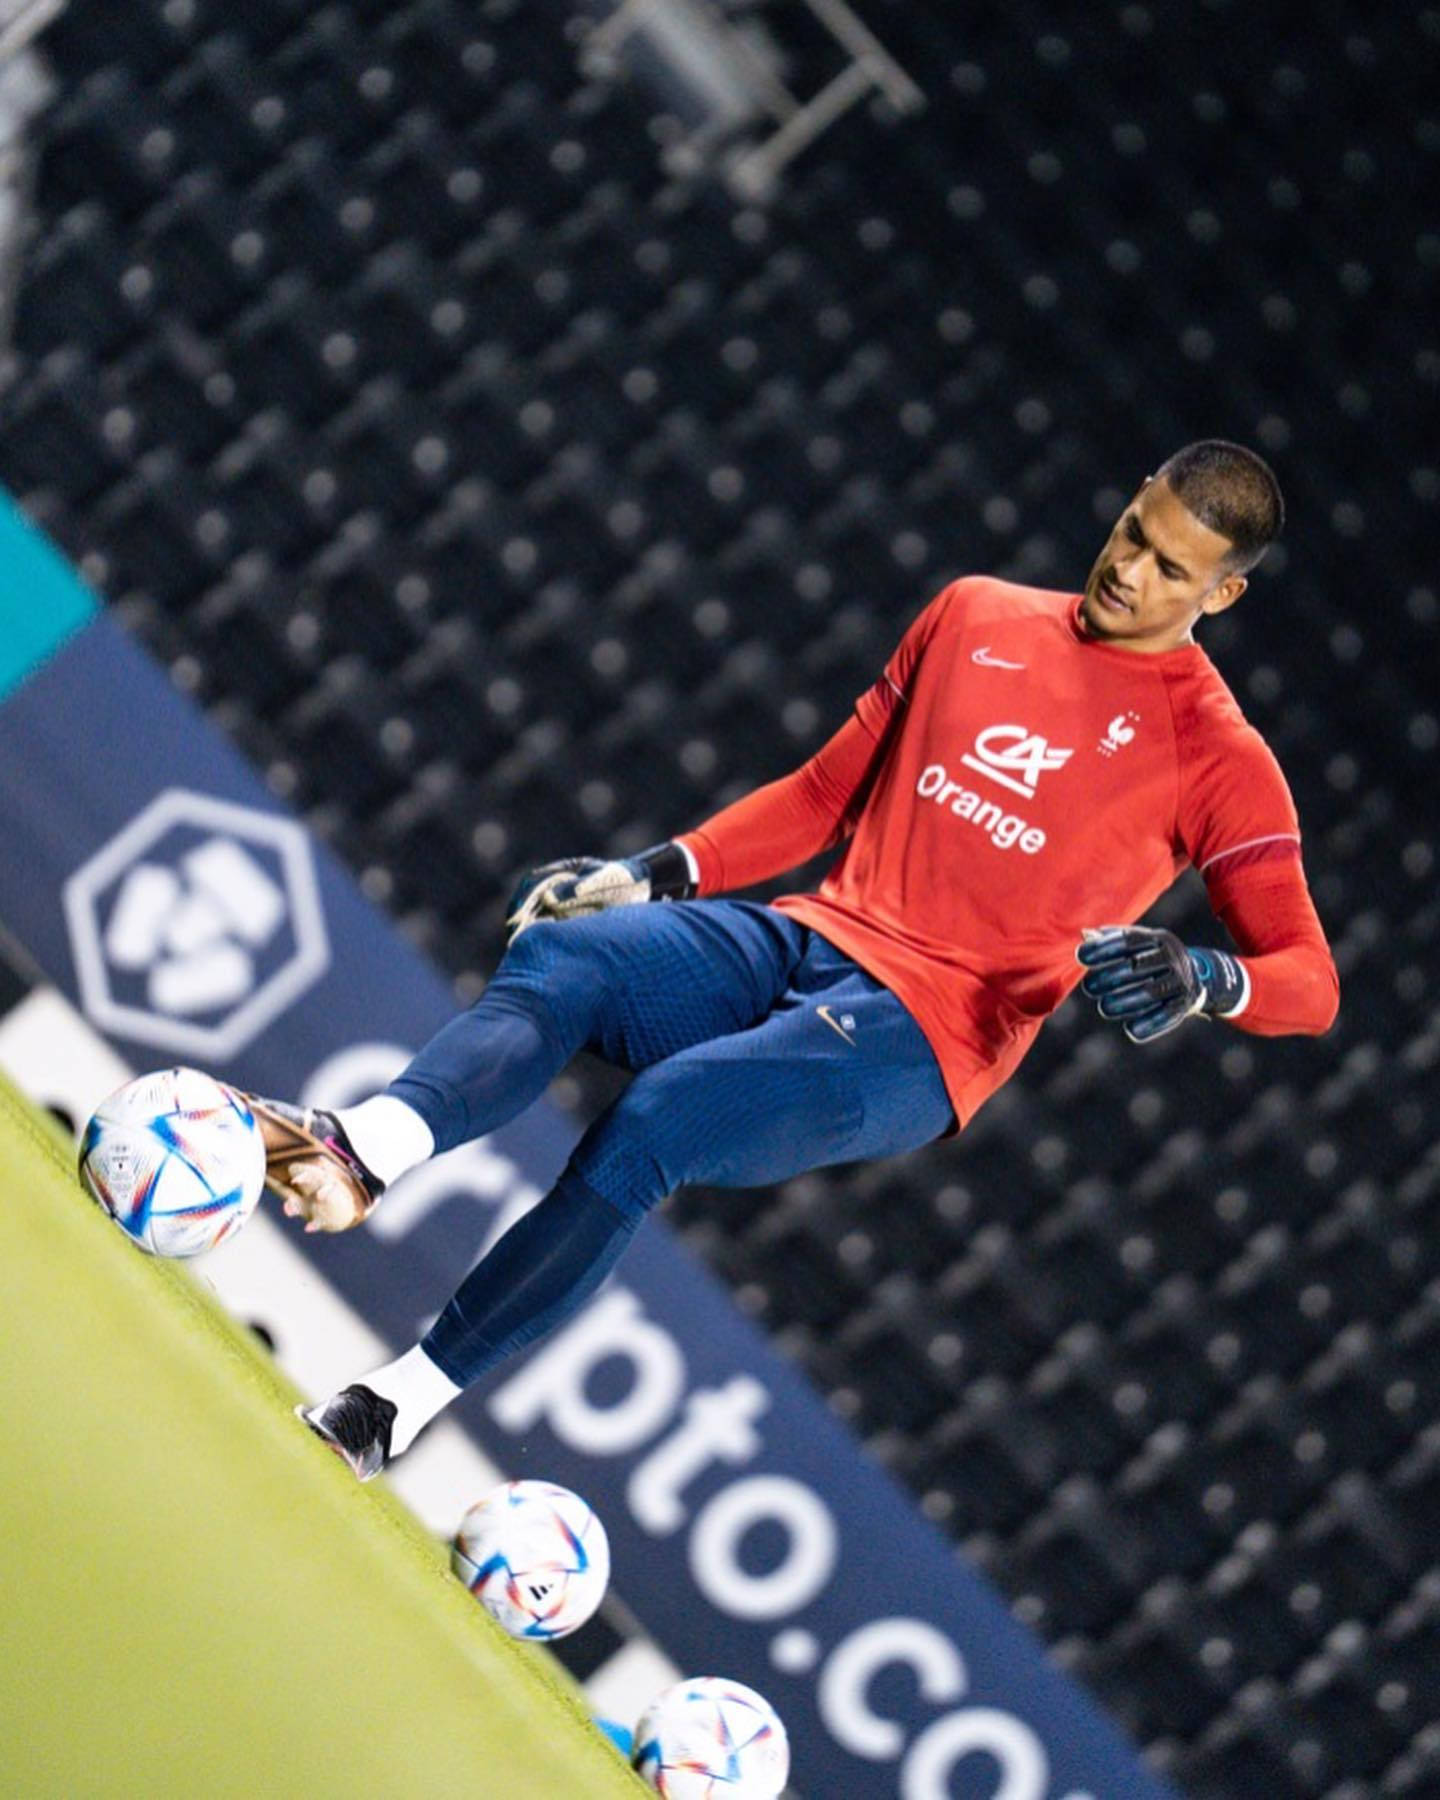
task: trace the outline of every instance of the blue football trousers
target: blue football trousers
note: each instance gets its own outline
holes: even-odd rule
[[[570,1317],[604,1280],[648,1211],[687,1181],[723,1187],[771,1184],[821,1165],[893,1155],[932,1141],[953,1125],[953,1113],[933,1050],[899,999],[818,934],[774,908],[747,902],[695,901],[634,906],[529,928],[510,947],[482,998],[434,1037],[387,1090],[425,1117],[439,1152],[484,1134],[524,1110],[581,1048],[636,1073],[625,1092],[586,1131],[550,1194],[503,1235],[466,1278],[423,1341],[427,1354],[462,1386]]]

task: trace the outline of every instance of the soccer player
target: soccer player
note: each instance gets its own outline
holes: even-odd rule
[[[583,1046],[636,1073],[625,1093],[586,1131],[555,1187],[474,1266],[420,1344],[302,1414],[363,1480],[375,1475],[467,1384],[574,1313],[603,1280],[648,1212],[679,1184],[768,1185],[821,1165],[893,1155],[958,1132],[1017,1067],[1043,1022],[1077,982],[1138,1045],[1200,1015],[1255,1034],[1324,1033],[1337,1015],[1339,981],[1303,876],[1297,814],[1280,768],[1192,634],[1199,621],[1233,606],[1283,519],[1281,495],[1269,466],[1244,447],[1206,440],[1172,455],[1124,508],[1078,595],[976,576],[952,582],[921,612],[850,718],[811,760],[673,841],[621,862],[577,857],[536,870],[516,890],[507,952],[480,1002],[442,1029],[384,1093],[334,1113],[257,1100],[272,1184],[310,1231],[357,1225],[396,1178],[425,1158],[494,1129],[529,1105]],[[1238,951],[1196,947],[1136,922],[1189,864]],[[760,904],[708,898],[770,878],[837,844],[844,847],[818,891]]]

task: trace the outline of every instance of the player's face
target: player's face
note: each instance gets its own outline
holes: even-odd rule
[[[1120,516],[1087,578],[1080,611],[1085,631],[1118,647],[1153,653],[1167,650],[1189,640],[1196,618],[1225,610],[1247,586],[1244,576],[1226,572],[1223,559],[1231,547],[1229,540],[1200,522],[1175,495],[1165,480],[1148,479]]]

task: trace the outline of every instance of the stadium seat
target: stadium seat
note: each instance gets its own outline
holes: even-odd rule
[[[1254,1237],[1241,1255],[1221,1272],[1215,1283],[1215,1299],[1228,1328],[1237,1334],[1248,1366],[1293,1374],[1305,1361],[1322,1351],[1333,1331],[1333,1322],[1317,1316],[1302,1303],[1303,1264],[1285,1227],[1268,1226]]]
[[[184,319],[206,332],[223,328],[259,294],[272,270],[270,248],[255,210],[224,187],[213,171],[201,171],[182,176],[166,199],[157,205],[147,223],[146,241],[151,247],[160,299]]]
[[[98,202],[86,202],[66,212],[27,262],[29,279],[16,304],[15,335],[18,346],[37,361],[54,349],[81,346],[97,357],[116,356],[137,342],[141,330],[154,311],[155,276],[146,256],[128,243],[122,228]]]
[[[346,529],[306,565],[296,585],[296,601],[317,616],[326,641],[363,657],[371,669],[389,683],[406,659],[421,648],[436,617],[433,587],[423,561],[408,538],[388,536],[377,514],[363,514],[348,519]]]
[[[138,5],[126,8],[123,17],[109,9],[65,8],[58,15],[47,36],[46,47],[60,56],[74,59],[74,66],[86,71],[120,66],[141,84],[155,83],[192,51],[197,38],[205,29],[205,12],[198,7],[169,10],[159,6]]]
[[[469,340],[469,312],[462,285],[437,270],[415,245],[403,242],[380,249],[364,269],[340,317],[357,336],[363,365],[398,377],[419,391],[446,377]]]
[[[533,252],[518,249],[506,239],[481,237],[466,245],[454,260],[453,271],[469,300],[468,345],[496,345],[518,363],[527,360],[562,333],[566,318],[564,302],[569,286],[555,289],[541,279],[544,271],[534,260]]]
[[[1404,1363],[1391,1353],[1376,1326],[1357,1320],[1340,1330],[1331,1346],[1305,1372],[1297,1391],[1310,1426],[1321,1433],[1345,1468],[1370,1470],[1388,1466],[1410,1440],[1414,1428],[1416,1401],[1413,1382],[1407,1382]]]
[[[676,536],[680,537],[694,554],[711,553],[735,534],[746,500],[743,489],[725,473],[727,467],[702,429],[672,414],[663,433],[642,446],[627,461],[626,474],[644,490],[663,495],[666,515]]]
[[[236,552],[248,549],[266,551],[282,562],[302,561],[321,528],[322,505],[312,498],[311,471],[304,448],[284,414],[272,410],[248,420],[245,431],[222,450],[208,471],[216,497],[225,515]]]
[[[574,50],[565,33],[556,28],[554,20],[518,0],[490,0],[484,17],[504,66],[543,86],[546,92],[556,97],[565,95],[578,80]]]
[[[429,408],[411,400],[395,377],[382,377],[363,386],[352,403],[325,424],[321,455],[343,494],[349,510],[375,510],[394,524],[411,524],[437,503],[454,478],[453,449],[441,419]]]
[[[139,95],[135,79],[127,68],[104,66],[65,97],[53,118],[54,139],[39,167],[40,189],[46,203],[59,209],[99,201],[113,220],[131,222],[165,194],[181,163],[176,133],[167,125],[157,128]]]
[[[441,401],[447,430],[453,433],[464,468],[507,491],[523,488],[546,468],[553,449],[549,415],[535,410],[524,414],[512,384],[496,373],[484,358],[470,360],[441,389]]]
[[[235,359],[233,376],[241,399],[254,410],[281,406],[303,426],[315,427],[339,412],[356,394],[362,373],[357,340],[343,329],[330,306],[301,274],[288,272],[277,279],[260,301],[234,323],[233,340],[244,352]]]
[[[1307,1780],[1322,1793],[1348,1770],[1375,1779],[1407,1745],[1410,1734],[1392,1709],[1379,1704],[1370,1677],[1372,1650],[1370,1635],[1352,1623],[1335,1631],[1323,1652],[1300,1669],[1290,1689],[1296,1725],[1296,1757]]]
[[[869,1305],[846,1322],[838,1346],[853,1372],[848,1383],[858,1401],[851,1415],[855,1427],[867,1435],[887,1431],[903,1436],[920,1435],[945,1413],[960,1389],[963,1362],[945,1354],[954,1339],[947,1319],[927,1302],[913,1276],[899,1274],[882,1282],[873,1292]]]
[[[1386,1771],[1382,1780],[1381,1791],[1386,1800],[1412,1800],[1433,1793],[1440,1784],[1440,1746],[1436,1742],[1433,1732],[1426,1730],[1421,1732]]]
[[[1413,1599],[1407,1599],[1369,1639],[1369,1665],[1365,1673],[1374,1703],[1407,1735],[1415,1734],[1433,1722],[1440,1699],[1440,1626],[1434,1592],[1424,1590]]]
[[[290,579],[278,573],[268,555],[254,552],[238,557],[224,578],[202,597],[194,610],[199,639],[205,647],[208,662],[214,667],[243,666],[255,712],[273,717],[307,690],[321,666],[323,649],[318,619],[297,601]]]
[[[1211,1482],[1204,1445],[1185,1426],[1169,1421],[1150,1434],[1134,1457],[1116,1474],[1112,1491],[1115,1528],[1127,1536],[1144,1582],[1168,1573],[1193,1577],[1206,1567],[1229,1541],[1235,1524],[1233,1497]]]
[[[382,849],[385,868],[391,872],[393,903],[401,912],[428,905],[450,922],[462,927],[472,904],[475,885],[486,872],[475,844],[476,802],[465,779],[449,764],[428,765],[423,786],[415,785],[384,808],[377,820],[377,839]],[[392,717],[382,727],[382,736],[394,737],[397,728],[409,722]]]
[[[1286,1578],[1284,1539],[1276,1525],[1261,1521],[1246,1526],[1227,1553],[1214,1563],[1204,1577],[1205,1591],[1229,1643],[1234,1647],[1234,1665],[1244,1679],[1283,1674],[1294,1668],[1320,1640],[1309,1591],[1299,1589]]]
[[[75,501],[86,501],[122,476],[128,464],[125,452],[134,442],[133,417],[117,412],[107,419],[95,370],[77,349],[70,347],[51,352],[12,412],[17,438],[6,459],[6,478],[18,493],[49,486],[66,487]],[[129,429],[121,429],[129,418]]]
[[[1290,1752],[1293,1739],[1292,1720],[1285,1705],[1283,1688],[1274,1681],[1256,1681],[1243,1689],[1231,1709],[1220,1715],[1192,1747],[1182,1752],[1172,1771],[1183,1792],[1197,1800],[1231,1800],[1238,1794],[1319,1793],[1319,1789],[1300,1784]]]
[[[1009,1228],[991,1224],[976,1232],[967,1255],[944,1272],[933,1288],[938,1301],[947,1308],[967,1337],[983,1350],[984,1368],[1015,1377],[1033,1366],[1049,1347],[1044,1314],[1033,1306],[1025,1272],[1025,1260]]]
[[[554,126],[560,121],[528,117],[538,111],[528,91],[512,90],[514,103],[507,108],[509,116],[494,118],[469,133],[469,145],[483,174],[494,202],[524,217],[532,230],[552,224],[584,198],[579,170],[584,165],[556,155]]]
[[[464,619],[449,619],[427,634],[426,642],[399,669],[399,688],[420,737],[420,754],[427,759],[453,756],[476,774],[491,768],[514,743],[518,722],[528,699],[525,689]]]
[[[347,810],[370,812],[389,802],[406,783],[403,761],[389,752],[383,730],[384,719],[378,680],[357,658],[343,658],[327,665],[322,685],[307,695],[286,715],[286,730],[305,751],[300,761],[302,804],[321,795],[341,794]]]
[[[162,331],[111,366],[110,377],[116,392],[137,417],[137,431],[149,449],[169,448],[179,453],[189,466],[204,466],[242,427],[244,414],[234,374],[213,344],[177,321],[168,321]]]
[[[1224,1511],[1237,1520],[1290,1521],[1319,1491],[1332,1468],[1323,1439],[1305,1437],[1303,1425],[1279,1377],[1263,1374],[1246,1383],[1238,1399],[1215,1417],[1206,1434],[1208,1469],[1217,1512]]]
[[[571,702],[571,728],[583,732],[620,709],[636,674],[627,645],[604,626],[593,624],[588,616],[593,609],[587,591],[576,581],[568,578],[549,585],[524,619],[501,635],[504,654],[523,678],[528,675],[538,686],[548,682],[561,684]]]
[[[303,0],[248,0],[243,13],[236,21],[253,53],[261,57],[273,54],[303,25],[313,9]]]
[[[1291,1606],[1303,1605],[1305,1619],[1317,1638],[1347,1619],[1375,1620],[1402,1598],[1406,1585],[1404,1574],[1408,1545],[1399,1520],[1382,1491],[1360,1474],[1350,1473],[1339,1478],[1299,1523],[1295,1533],[1277,1554],[1273,1577],[1288,1591]]]
[[[376,211],[376,230],[388,239],[416,238],[432,256],[443,259],[480,231],[492,209],[489,185],[474,154],[429,110],[416,109],[402,115],[393,133],[379,142],[364,158],[357,173],[358,183]]]
[[[1024,1400],[1032,1421],[1052,1434],[1055,1445],[1055,1479],[1066,1469],[1108,1479],[1137,1452],[1152,1420],[1147,1417],[1143,1387],[1118,1364],[1107,1336],[1094,1325],[1078,1325],[1062,1333],[1052,1352],[1030,1372],[1023,1386]]]
[[[1003,1552],[995,1568],[1021,1619],[1036,1626],[1047,1638],[1075,1633],[1094,1636],[1114,1625],[1124,1612],[1131,1579],[1132,1548],[1106,1530],[1102,1488],[1083,1476],[1071,1476],[1055,1490],[1041,1515],[1019,1533],[1012,1546]]]
[[[998,1376],[984,1375],[968,1384],[961,1403],[938,1422],[905,1470],[921,1496],[934,1495],[943,1507],[943,1525],[956,1536],[965,1540],[981,1533],[1010,1534],[1038,1509],[1056,1474],[1054,1434],[1035,1427],[1011,1383]]]
[[[165,115],[178,140],[177,158],[186,169],[215,169],[229,185],[244,185],[270,167],[283,147],[291,123],[287,109],[263,63],[256,60],[243,35],[230,30],[205,42],[167,81],[161,93]]]
[[[343,154],[357,154],[393,125],[402,108],[401,90],[393,71],[358,30],[345,7],[330,5],[311,12],[301,27],[280,46],[270,65],[271,78],[283,87],[289,128],[296,137],[319,135]]]
[[[143,454],[131,475],[107,491],[87,520],[87,541],[103,558],[102,590],[117,598],[135,590],[152,595],[174,612],[195,601],[219,577],[234,541],[230,521],[208,490],[168,447]]]
[[[864,1291],[863,1283],[828,1255],[803,1214],[761,1220],[749,1237],[752,1252],[769,1270],[759,1280],[770,1301],[770,1316],[776,1323],[797,1322],[816,1329],[832,1330],[856,1310]]]
[[[1245,1646],[1236,1644],[1206,1598],[1176,1579],[1148,1588],[1136,1615],[1115,1632],[1085,1664],[1086,1681],[1127,1727],[1144,1742],[1160,1737],[1192,1738],[1223,1707],[1240,1684]]]
[[[1383,1402],[1412,1432],[1424,1422],[1440,1415],[1440,1324],[1440,1293],[1430,1286],[1415,1305],[1399,1318],[1386,1334],[1386,1369],[1388,1378]]]
[[[679,410],[712,424],[754,397],[755,381],[748,354],[736,354],[745,347],[725,335],[714,291],[708,282],[693,281],[677,284],[664,304],[643,321],[637,347],[640,363],[655,386],[657,405],[664,411]]]
[[[1147,1408],[1156,1419],[1181,1421],[1190,1426],[1213,1415],[1234,1391],[1225,1378],[1223,1363],[1217,1366],[1209,1351],[1223,1330],[1221,1319],[1195,1277],[1180,1273],[1161,1283],[1147,1304],[1131,1312],[1117,1341],[1117,1354],[1124,1368],[1133,1369],[1147,1394]]]
[[[322,138],[310,137],[291,144],[284,155],[252,187],[251,194],[277,268],[308,276],[324,292],[355,273],[383,242],[379,208],[359,183],[353,162],[341,158]]]
[[[432,108],[455,129],[464,129],[489,108],[502,85],[503,75],[490,34],[473,9],[448,0],[418,0],[417,4],[388,7],[379,28],[387,59],[406,102]]]

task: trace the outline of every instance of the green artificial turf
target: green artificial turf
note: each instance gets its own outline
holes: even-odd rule
[[[471,1796],[497,1800],[599,1800],[646,1791],[586,1717],[578,1694],[546,1654],[506,1639],[449,1573],[446,1552],[380,1484],[363,1487],[292,1418],[295,1397],[261,1350],[186,1270],[139,1254],[81,1191],[72,1174],[70,1148],[38,1113],[0,1082],[0,1723],[5,1791],[28,1796]]]

